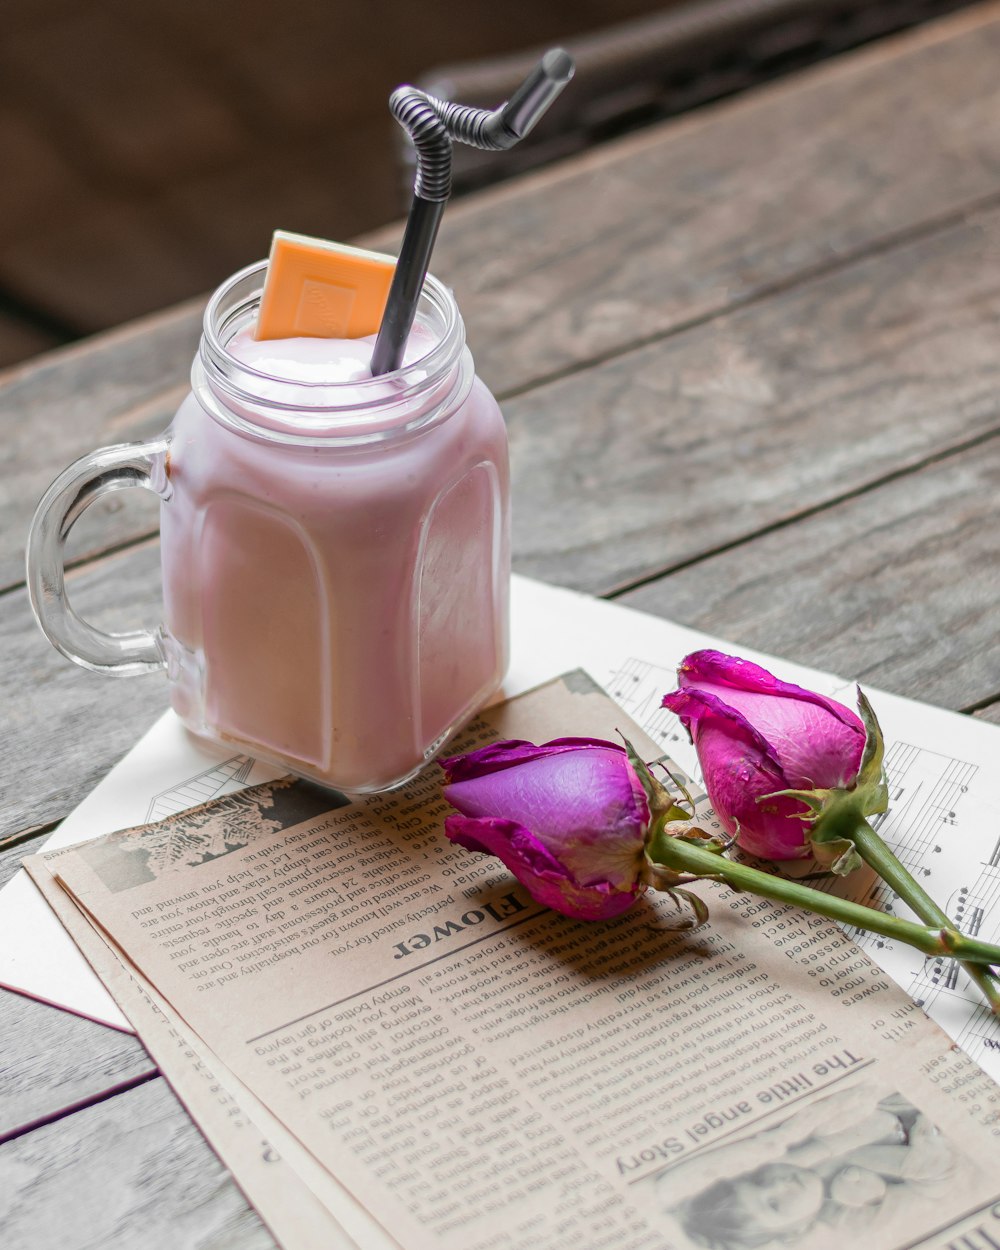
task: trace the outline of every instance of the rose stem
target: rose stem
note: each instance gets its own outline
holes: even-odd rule
[[[902,941],[929,955],[954,957],[982,964],[1000,964],[1000,947],[985,943],[954,930],[950,924],[938,928],[919,925],[730,860],[724,856],[669,835],[661,830],[654,835],[646,851],[653,862],[682,873],[723,880],[735,888],[822,914],[833,920]]]
[[[844,829],[843,834],[852,841],[861,857],[913,911],[926,924],[952,928],[952,921],[910,873],[880,836],[867,821],[860,820],[852,829]],[[961,960],[963,968],[985,997],[994,1013],[1000,1014],[1000,985],[995,974],[980,966]]]

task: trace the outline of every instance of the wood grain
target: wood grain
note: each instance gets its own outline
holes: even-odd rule
[[[34,1122],[59,1113],[62,1109],[103,1095],[115,1087],[146,1078],[156,1070],[141,1044],[134,1037],[0,988],[0,1018],[3,1022],[3,1062],[0,1066],[0,1140]],[[39,851],[48,833],[40,833],[18,845],[0,850],[0,888],[18,871],[22,857]],[[10,778],[12,788],[17,780]]]
[[[137,1038],[17,994],[0,989],[0,1017],[4,1022],[4,1060],[0,1072],[0,1141],[35,1123],[59,1113],[67,1107],[106,1095],[109,1090],[153,1076],[157,1070]]]
[[[622,141],[532,177],[450,206],[435,255],[434,271],[455,288],[480,372],[490,386],[504,394],[758,296],[817,267],[829,266],[1000,192],[1000,133],[995,123],[1000,100],[1000,6],[987,5],[864,50]]]
[[[1000,254],[1000,212],[993,211],[801,284],[766,301],[620,356],[507,402],[515,489],[515,547],[521,572],[601,593],[688,559],[866,485],[999,427],[1000,361],[995,351],[995,324],[1000,315],[1000,268],[986,262]],[[84,521],[83,554],[109,540],[126,497],[112,496],[106,511]],[[52,459],[46,445],[22,444],[21,458],[40,469]],[[155,514],[146,513],[145,529],[155,524]]]
[[[0,844],[0,889],[19,871],[22,858],[38,851],[52,830],[51,826],[43,825],[39,826],[28,826],[25,830],[10,834],[4,840],[4,844]]]
[[[1000,50],[1000,6],[988,5],[831,63],[768,89],[597,150],[592,156],[451,206],[436,254],[435,271],[457,291],[481,374],[500,396],[521,392],[554,372],[573,369],[753,299],[816,269],[837,268],[853,255],[884,246],[1000,193],[1000,82],[994,70]],[[193,304],[10,376],[0,390],[0,420],[7,431],[0,467],[11,466],[0,489],[0,588],[20,581],[20,549],[31,510],[57,468],[99,445],[149,436],[163,428],[184,389],[201,311]],[[97,504],[80,554],[93,554],[151,528]],[[395,227],[368,240],[391,247],[399,233]]]
[[[515,464],[518,568],[553,581],[608,593],[640,578],[654,579],[623,600],[739,640],[956,708],[991,701],[977,714],[1000,722],[997,531],[1000,472],[1000,366],[995,339],[1000,313],[1000,211],[970,211],[1000,193],[999,83],[1000,7],[995,5],[607,150],[570,167],[454,207],[435,267],[456,286],[485,376],[506,395]],[[270,1247],[272,1242],[159,1078],[0,1146],[0,1215],[6,1247]],[[0,447],[0,587],[17,585],[26,516],[55,469],[95,445],[158,433],[183,390],[201,312],[191,305],[6,376]],[[166,707],[166,685],[158,676],[117,683],[70,666],[43,643],[20,588],[0,596],[0,671],[7,728],[0,774],[0,835],[64,816]],[[4,995],[0,1009],[14,1023],[13,1124],[145,1073],[142,1051],[96,1027]],[[88,563],[69,577],[73,603],[99,623],[119,629],[155,621],[159,596],[155,542],[94,556],[149,531],[155,516],[97,506],[73,550]],[[0,854],[0,876],[27,848]]]
[[[996,542],[1000,527],[1000,435],[973,449],[948,457],[869,492],[660,579],[621,597],[619,601],[740,643],[959,711],[992,694],[1000,699],[1000,556]]]
[[[515,553],[522,573],[601,593],[692,559],[842,496],[1000,428],[1000,358],[995,349],[995,326],[1000,314],[1000,270],[985,259],[996,252],[1000,214],[992,213],[816,279],[752,307],[535,390],[507,405],[513,460]]]
[[[44,491],[62,467],[102,445],[132,441],[155,436],[167,425],[186,389],[190,363],[200,332],[200,310],[191,306],[152,321],[140,321],[112,334],[51,353],[37,362],[6,373],[0,394],[0,589],[23,581],[23,548],[31,514]],[[140,513],[135,500],[143,491],[116,493],[91,507],[77,528],[81,534],[72,551],[78,557],[94,554],[115,543],[156,527],[155,513],[148,507]]]
[[[161,1077],[0,1146],[0,1220],[6,1250],[134,1250],[138,1246],[173,1250],[273,1250],[275,1244]]]
[[[816,279],[768,301],[523,396],[508,405],[514,462],[516,566],[523,572],[601,593],[688,561],[843,497],[999,429],[1000,361],[995,349],[995,327],[1000,318],[1000,269],[985,263],[1000,227],[998,212]],[[14,744],[2,767],[22,780],[8,805],[8,830],[59,818],[165,706],[165,685],[156,677],[117,682],[71,668],[44,645],[28,614],[23,590],[0,598],[0,638],[7,649]],[[116,628],[154,622],[159,615],[155,547],[150,545],[134,555],[104,559],[74,575],[70,589],[81,610]],[[973,692],[967,682],[959,703],[1000,688],[1000,684]]]
[[[31,617],[25,590],[0,597],[0,679],[4,684],[4,749],[0,766],[0,836],[64,817],[161,714],[168,704],[166,680],[158,674],[124,679],[108,678],[71,665],[48,646]],[[68,581],[71,598],[81,612],[106,628],[128,629],[157,623],[159,593],[158,549],[153,544],[130,551],[126,559],[109,557],[71,575]]]

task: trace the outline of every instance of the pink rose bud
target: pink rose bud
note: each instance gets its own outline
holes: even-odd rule
[[[748,853],[772,859],[800,858],[813,853],[809,822],[803,820],[803,801],[793,796],[768,797],[786,790],[807,791],[851,788],[858,778],[866,737],[865,726],[855,713],[832,699],[779,680],[760,666],[739,658],[708,650],[690,654],[678,668],[679,689],[663,697],[663,706],[675,712],[688,730],[697,751],[708,794],[722,824]]]
[[[468,849],[497,856],[538,901],[573,918],[592,920],[611,918],[627,910],[643,891],[644,842],[650,815],[644,791],[622,747],[600,740],[563,738],[538,746],[518,741],[503,742],[441,761],[446,774],[445,798],[461,813],[448,816],[444,829],[450,840]]]

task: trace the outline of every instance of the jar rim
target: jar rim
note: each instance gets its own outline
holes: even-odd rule
[[[210,298],[205,310],[199,355],[210,385],[238,403],[266,406],[268,410],[314,416],[327,425],[339,413],[350,413],[354,423],[368,413],[383,412],[387,405],[411,401],[440,386],[459,358],[465,346],[464,324],[451,291],[431,274],[426,275],[418,306],[418,317],[430,324],[435,336],[432,348],[424,355],[383,376],[343,382],[286,379],[241,361],[227,350],[227,342],[248,323],[259,302],[268,261],[264,260],[243,268],[220,285]]]
[[[433,346],[421,357],[386,375],[347,382],[321,382],[281,378],[242,361],[226,349],[231,338],[249,324],[260,302],[267,261],[257,262],[232,275],[211,295],[205,310],[200,346],[192,368],[192,387],[203,409],[221,423],[254,440],[313,447],[362,446],[406,436],[435,426],[463,403],[472,386],[473,368],[465,343],[464,324],[451,291],[431,275],[427,275],[418,301],[417,317],[433,334]]]

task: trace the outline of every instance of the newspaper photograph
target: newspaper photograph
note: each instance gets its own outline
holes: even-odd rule
[[[818,1250],[853,1230],[870,1247],[948,1246],[948,1232],[998,1201],[1000,1180],[985,1167],[1000,1136],[999,1090],[860,950],[826,919],[700,882],[712,919],[698,932],[680,931],[672,901],[650,895],[617,920],[588,925],[540,908],[497,862],[452,848],[440,831],[446,810],[436,769],[397,792],[353,804],[292,779],[266,784],[162,821],[40,857],[62,885],[224,1068],[406,1248],[460,1250],[789,1246]],[[543,741],[569,733],[612,739],[623,730],[649,759],[660,751],[583,675],[574,675],[484,713],[461,749],[502,737]]]

